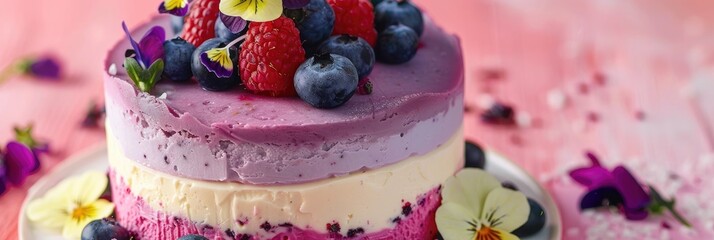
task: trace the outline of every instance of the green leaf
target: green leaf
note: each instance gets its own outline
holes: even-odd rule
[[[127,57],[124,62],[124,67],[125,67],[130,78],[133,80],[134,84],[138,87],[143,91],[140,86],[142,81],[141,81],[143,73],[143,69],[135,59],[131,57]]]
[[[162,59],[157,59],[156,61],[152,63],[148,70],[148,72],[147,77],[148,77],[147,81],[146,81],[149,86],[149,90],[157,83],[160,78],[160,77],[163,72],[164,67],[164,63]]]
[[[141,91],[146,92],[150,92],[158,80],[159,80],[164,68],[164,63],[162,59],[159,59],[152,63],[149,69],[143,69],[139,63],[134,58],[128,57],[125,61],[124,65],[130,78],[132,79],[134,83]]]
[[[676,210],[674,207],[676,201],[673,199],[669,201],[663,198],[659,192],[657,192],[655,188],[649,185],[649,190],[652,200],[652,202],[649,207],[650,211],[655,210],[662,212],[666,209],[670,211],[675,218],[683,225],[687,227],[691,227],[691,224],[680,214]]]

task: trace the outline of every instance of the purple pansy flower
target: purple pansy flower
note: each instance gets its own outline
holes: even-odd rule
[[[292,9],[296,9],[301,8],[309,4],[310,0],[283,0],[283,7],[285,8]]]
[[[0,165],[0,195],[6,190],[6,184],[10,183],[16,186],[22,185],[27,177],[36,169],[39,167],[39,163],[36,159],[36,156],[30,148],[19,142],[11,141],[6,146],[2,154],[2,162]]]
[[[122,26],[125,33],[129,39],[136,56],[134,57],[144,69],[146,69],[157,60],[164,57],[163,43],[164,43],[166,34],[164,29],[159,26],[155,26],[150,29],[145,34],[138,43],[133,39],[125,23],[126,22],[122,22]]]
[[[60,79],[60,74],[61,68],[59,62],[53,57],[51,55],[32,60],[25,72],[29,74],[36,77],[46,79]]]
[[[161,13],[168,13],[177,16],[184,16],[187,14],[191,0],[164,0],[159,6],[158,11]]]
[[[582,197],[580,205],[581,209],[595,208],[605,206],[618,206],[625,215],[627,219],[634,220],[642,220],[648,216],[647,208],[651,202],[651,198],[634,176],[623,166],[617,166],[611,171],[603,167],[596,156],[592,153],[588,151],[587,156],[591,161],[592,165],[588,167],[580,168],[571,171],[570,174],[573,180],[588,188],[588,192]]]

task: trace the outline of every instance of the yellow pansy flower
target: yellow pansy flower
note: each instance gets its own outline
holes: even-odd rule
[[[442,205],[437,209],[436,216],[437,227],[445,240],[516,240],[520,238],[510,233],[527,221],[530,209],[527,199],[522,193],[508,189],[502,187],[499,181],[483,170],[470,168],[462,170],[454,176],[447,180],[442,191]]]
[[[283,0],[220,0],[219,8],[222,13],[229,16],[239,17],[247,21],[266,22],[274,20],[280,17],[283,11]]]
[[[27,217],[33,222],[39,226],[51,229],[62,229],[62,236],[68,239],[79,239],[83,229],[89,222],[110,216],[114,210],[114,204],[106,200],[100,198],[108,185],[108,180],[105,173],[97,171],[92,171],[79,176],[69,177],[50,190],[42,197],[34,200],[29,203],[27,211]]]

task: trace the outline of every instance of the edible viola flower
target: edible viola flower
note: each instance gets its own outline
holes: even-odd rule
[[[131,44],[135,54],[135,58],[140,64],[142,68],[146,69],[156,61],[164,57],[164,53],[163,44],[165,40],[165,30],[159,26],[155,26],[150,29],[145,34],[138,43],[132,37],[125,23],[126,22],[122,22],[122,27],[129,40]]]
[[[648,215],[647,208],[651,202],[651,198],[645,191],[643,187],[631,173],[629,170],[622,166],[617,166],[611,171],[603,167],[596,156],[588,151],[587,155],[591,162],[591,166],[572,170],[570,173],[571,178],[587,188],[588,192],[582,197],[580,205],[581,209],[596,208],[606,206],[618,206],[625,215],[627,219],[634,220],[640,220],[645,219]]]
[[[105,173],[97,171],[91,171],[79,176],[67,178],[51,189],[42,197],[34,200],[29,203],[27,210],[27,217],[39,226],[49,229],[62,229],[62,235],[68,239],[79,239],[83,229],[89,222],[110,216],[114,210],[114,204],[100,197],[104,192],[108,185],[108,179]]]
[[[217,77],[221,78],[225,78],[230,77],[233,73],[233,63],[230,48],[239,42],[245,39],[247,37],[244,35],[239,37],[228,44],[224,46],[207,50],[200,55],[200,61],[210,72],[214,73]]]
[[[159,6],[158,11],[161,13],[168,13],[177,16],[184,16],[187,14],[190,4],[191,0],[164,0]]]
[[[60,79],[60,72],[61,68],[58,60],[51,56],[46,56],[42,57],[36,59],[30,60],[29,65],[24,73],[40,78],[47,79]]]
[[[17,127],[19,126],[14,127],[15,137],[16,141],[23,144],[31,149],[35,157],[36,164],[36,168],[31,171],[34,172],[39,169],[40,165],[39,159],[39,155],[41,154],[50,152],[50,148],[48,143],[44,143],[37,140],[36,139],[33,134],[33,125],[31,124],[24,127]]]
[[[494,240],[507,240],[520,239],[511,232],[525,223],[529,217],[530,207],[526,197],[522,193],[508,189],[502,187],[500,182],[485,171],[478,169],[471,168],[462,170],[445,182],[442,192],[442,205],[436,210],[436,223],[439,231],[445,239]]]
[[[34,77],[38,79],[55,80],[61,79],[61,65],[58,59],[50,54],[45,56],[34,58],[27,58],[17,61],[9,67],[1,72],[0,73],[0,83],[10,78],[19,74]]]
[[[158,80],[159,80],[164,68],[164,63],[163,59],[164,55],[163,44],[165,40],[165,30],[159,26],[152,27],[142,38],[139,43],[134,40],[129,32],[125,22],[122,22],[122,27],[130,42],[133,48],[135,57],[129,56],[125,59],[124,66],[129,76],[140,90],[144,92],[150,92]]]
[[[36,159],[35,155],[29,147],[19,142],[12,141],[6,144],[4,151],[1,154],[0,161],[0,181],[2,181],[0,189],[0,194],[6,189],[6,183],[10,183],[16,186],[22,185],[27,177],[39,167],[39,163]]]
[[[266,22],[274,20],[280,17],[283,12],[283,0],[221,0],[219,6],[219,11],[228,16],[239,17],[247,21]]]

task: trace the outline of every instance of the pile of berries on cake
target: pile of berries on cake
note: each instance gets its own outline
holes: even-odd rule
[[[184,17],[173,16],[172,24],[179,37],[164,42],[164,63],[163,78],[178,82],[195,79],[203,89],[210,91],[223,91],[241,86],[255,94],[277,97],[299,97],[316,108],[333,108],[343,105],[356,93],[370,93],[372,84],[367,80],[377,61],[387,64],[402,64],[408,62],[416,55],[420,36],[425,28],[421,11],[407,0],[282,0],[283,6],[272,20],[264,21],[258,12],[247,14],[237,21],[224,9],[224,4],[241,4],[254,1],[224,0],[184,0],[187,5]],[[255,3],[256,10],[262,5]]]

